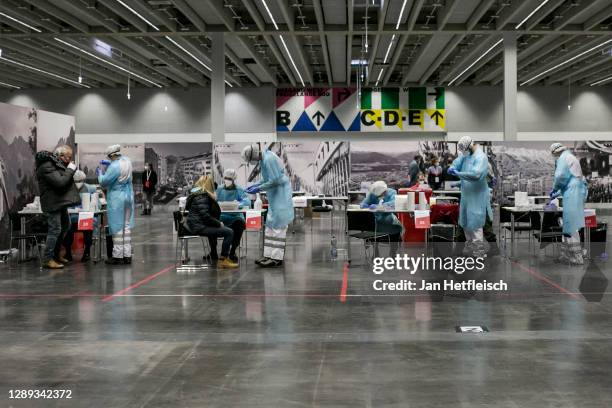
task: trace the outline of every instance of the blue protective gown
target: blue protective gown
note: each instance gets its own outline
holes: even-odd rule
[[[120,234],[124,227],[124,213],[126,208],[132,209],[128,227],[133,228],[134,222],[134,197],[132,184],[131,165],[130,159],[122,155],[119,159],[112,161],[103,175],[99,175],[98,181],[101,186],[107,189],[106,199],[107,201],[107,213],[109,230],[111,235]],[[121,172],[122,167],[125,169],[129,168],[129,173],[122,176]]]
[[[380,212],[375,212],[375,218],[377,230],[381,232],[392,233],[401,233],[403,227],[401,223],[394,213]],[[388,188],[383,197],[383,206],[394,208],[395,204],[396,190]],[[362,207],[374,204],[378,205],[381,199],[372,193],[369,192],[361,204]]]
[[[586,201],[588,190],[586,183],[581,175],[581,171],[577,160],[569,150],[565,150],[556,161],[556,166],[553,184],[553,191],[558,191],[562,193],[563,219],[563,233],[567,235],[572,235],[585,226],[584,217],[584,202]],[[570,166],[574,166],[574,172],[572,172]]]
[[[461,182],[461,194],[459,224],[466,231],[475,231],[483,227],[486,221],[487,214],[493,220],[490,204],[490,190],[487,183],[488,165],[488,159],[485,153],[479,147],[473,154],[463,154],[453,161],[452,167],[458,171],[457,175]]]
[[[269,205],[266,221],[266,225],[275,229],[281,229],[286,227],[293,221],[294,215],[291,184],[289,178],[285,175],[282,163],[279,157],[274,153],[268,150],[263,153],[263,157],[260,164],[262,181],[260,186],[261,190],[265,191]]]
[[[239,201],[239,208],[250,208],[250,200],[242,187],[235,186],[234,188],[228,188],[223,185],[218,187],[216,191],[216,197],[218,202],[224,202]],[[222,213],[220,219],[225,225],[231,225],[235,221],[239,219],[244,219],[244,214],[238,213]]]

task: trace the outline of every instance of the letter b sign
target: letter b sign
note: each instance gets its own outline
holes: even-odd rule
[[[288,111],[277,111],[276,114],[276,120],[277,126],[289,126],[291,123],[290,116],[290,112]]]

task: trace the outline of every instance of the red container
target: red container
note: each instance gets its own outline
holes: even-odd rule
[[[398,218],[404,227],[404,233],[401,239],[405,242],[425,242],[425,229],[419,229],[415,228],[414,215],[411,213],[399,213]],[[415,192],[415,205],[419,205],[419,192],[424,192],[428,204],[433,191],[431,188],[418,185],[408,188],[400,188],[397,192],[401,195],[405,195],[411,191]]]

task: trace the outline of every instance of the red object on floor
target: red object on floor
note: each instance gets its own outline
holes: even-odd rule
[[[77,252],[80,250],[84,249],[84,240],[83,233],[77,231],[75,234],[73,242],[72,247],[71,246],[73,252]]]
[[[404,233],[401,238],[405,242],[425,242],[425,229],[419,229],[415,228],[415,224],[414,215],[410,213],[398,213],[398,218],[404,227]],[[423,187],[418,184],[409,188],[400,188],[397,192],[401,195],[405,195],[409,192],[415,192],[415,205],[419,205],[419,192],[424,192],[428,204],[432,193],[432,189],[428,187]]]

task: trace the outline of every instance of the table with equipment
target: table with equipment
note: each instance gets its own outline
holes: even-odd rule
[[[501,207],[510,213],[511,248],[510,249],[510,258],[515,258],[515,215],[525,213],[536,213],[540,216],[540,221],[542,224],[545,213],[563,213],[563,207],[550,208],[540,205],[532,205],[534,206],[510,207]],[[584,240],[587,251],[587,258],[590,258],[590,243],[591,227],[585,222],[585,227]]]
[[[414,216],[415,210],[401,210],[389,208],[385,208],[373,210],[366,208],[346,208],[346,215],[348,218],[348,213],[374,213],[372,214],[381,213],[410,214]],[[350,264],[351,260],[351,250],[350,239],[347,235],[347,260]],[[428,232],[429,228],[424,228],[425,232],[425,240],[426,254],[428,247]],[[374,237],[378,236],[377,235],[377,223],[375,220],[374,225]],[[348,226],[348,219],[347,221],[346,221]],[[378,244],[375,242],[376,246]]]
[[[103,233],[104,229],[104,215],[106,212],[106,210],[100,210],[96,211],[90,211],[93,213],[94,217],[98,219],[98,235],[97,244],[94,243],[95,247],[94,252],[95,255],[93,259],[94,264],[102,260],[102,250],[103,242],[105,242],[105,238]],[[87,212],[77,209],[68,209],[68,214],[77,214],[80,212]]]

